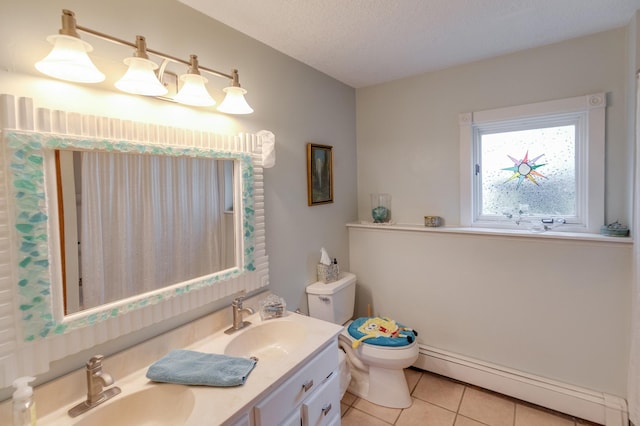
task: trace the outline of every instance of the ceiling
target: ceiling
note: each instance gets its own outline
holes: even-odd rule
[[[444,68],[582,36],[623,26],[629,23],[635,11],[640,8],[640,0],[346,0],[178,0],[229,26],[354,88],[364,87]]]

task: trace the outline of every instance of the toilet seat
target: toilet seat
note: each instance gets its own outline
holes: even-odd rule
[[[370,344],[365,341],[361,342],[358,348],[353,350],[357,352],[361,352],[361,347],[364,352],[365,348],[369,352],[378,352],[378,351],[382,353],[387,352],[399,352],[405,350],[412,350],[413,347],[417,346],[417,339],[412,342],[402,346],[383,346],[374,344]],[[339,336],[348,340],[350,346],[356,339],[350,335],[346,327]]]
[[[373,346],[390,348],[405,347],[410,345],[416,341],[417,337],[417,333],[401,324],[387,318],[373,317],[361,317],[351,321],[344,326],[354,341],[360,341],[356,344],[356,348],[360,344],[368,344]],[[384,327],[394,327],[394,336],[385,336],[384,334],[391,334]],[[371,333],[362,332],[362,329],[371,330]],[[381,330],[382,335],[376,333]]]
[[[346,327],[339,336],[339,341],[342,341],[342,345],[347,354],[351,353],[363,364],[359,368],[367,369],[366,365],[370,366],[373,365],[384,368],[404,368],[414,363],[418,356],[419,352],[419,348],[416,340],[407,345],[394,347],[374,345],[361,342],[357,349],[352,349],[352,343],[356,340],[348,332]]]

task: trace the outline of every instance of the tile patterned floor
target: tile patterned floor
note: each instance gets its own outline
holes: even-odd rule
[[[413,400],[412,406],[406,409],[393,409],[374,405],[347,392],[341,402],[342,426],[386,426],[390,425],[407,426],[581,426],[596,426],[596,424],[558,413],[470,385],[416,369],[410,368],[405,371]]]

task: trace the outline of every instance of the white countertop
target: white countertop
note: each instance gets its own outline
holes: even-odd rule
[[[292,370],[302,365],[330,343],[342,331],[342,326],[330,323],[306,316],[289,312],[285,317],[268,320],[263,322],[294,321],[304,325],[307,331],[302,342],[285,356],[264,360],[259,360],[243,385],[234,387],[189,386],[195,397],[195,404],[186,425],[201,425],[205,418],[207,424],[225,424],[233,421],[256,402],[268,395],[269,391],[284,381]],[[68,416],[67,409],[82,401],[71,401],[66,405],[42,418],[38,418],[38,425],[69,425],[80,421],[91,413],[116,402],[120,398],[151,387],[164,385],[149,381],[145,376],[148,366],[148,365],[125,377],[119,379],[115,384],[123,390],[121,394],[80,416],[73,419]],[[244,318],[251,321],[252,325],[231,335],[225,334],[223,330],[183,348],[208,353],[222,353],[229,342],[241,333],[263,323],[258,313]]]

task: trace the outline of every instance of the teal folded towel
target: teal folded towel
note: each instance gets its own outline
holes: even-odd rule
[[[150,366],[145,376],[153,381],[189,385],[224,386],[238,386],[244,384],[249,374],[257,362],[252,359],[216,354],[211,354],[185,350],[173,350]]]

